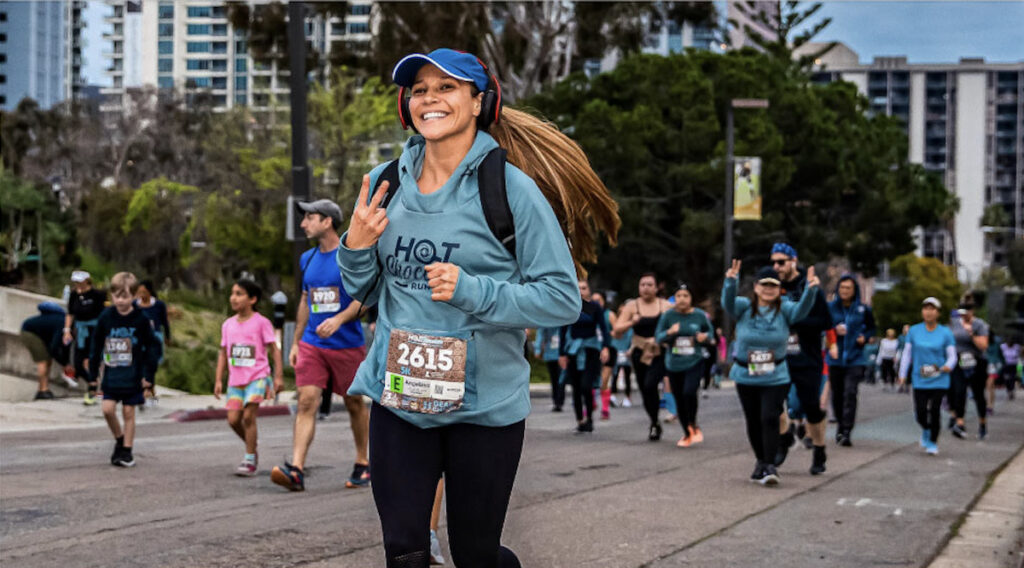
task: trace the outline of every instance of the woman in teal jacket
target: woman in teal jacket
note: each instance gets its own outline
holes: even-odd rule
[[[381,165],[365,176],[348,230],[342,238],[337,258],[346,291],[366,305],[377,303],[379,312],[374,341],[348,392],[372,398],[369,438],[373,494],[381,522],[387,567],[427,567],[429,560],[429,523],[437,482],[444,474],[450,551],[455,566],[519,567],[515,554],[499,545],[501,532],[520,457],[529,409],[529,364],[523,356],[524,328],[565,326],[578,320],[581,304],[574,261],[593,259],[593,234],[576,231],[593,221],[613,239],[619,225],[614,203],[577,145],[550,125],[521,112],[501,108],[500,86],[478,58],[465,52],[443,49],[402,58],[393,71],[394,82],[401,87],[399,117],[419,133],[409,139],[398,161],[398,188],[376,183],[387,166]],[[496,238],[480,204],[480,164],[499,145],[508,155],[504,170],[508,209],[515,226],[513,251]],[[561,227],[570,227],[573,258]],[[569,200],[556,202],[565,219],[556,218],[551,199]]]
[[[782,412],[790,381],[786,360],[787,345],[791,324],[805,318],[812,308],[819,283],[812,266],[807,268],[806,287],[798,303],[781,297],[779,277],[772,268],[767,267],[758,272],[753,292],[750,298],[737,297],[737,280],[741,265],[740,261],[733,259],[731,269],[727,271],[722,293],[722,306],[736,321],[735,337],[732,351],[735,362],[730,371],[730,377],[737,383],[737,390],[746,420],[748,438],[757,459],[751,479],[764,485],[776,485],[780,480],[773,461],[778,449],[779,437],[778,417]]]

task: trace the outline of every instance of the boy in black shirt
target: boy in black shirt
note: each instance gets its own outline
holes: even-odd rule
[[[90,364],[97,377],[102,374],[103,414],[117,443],[111,458],[112,465],[132,468],[135,464],[132,453],[135,430],[135,406],[144,404],[144,389],[152,386],[160,347],[148,318],[132,305],[139,282],[133,274],[122,271],[111,278],[111,294],[114,305],[104,310],[99,317],[94,334]],[[124,422],[123,431],[116,415],[117,402],[122,402]]]

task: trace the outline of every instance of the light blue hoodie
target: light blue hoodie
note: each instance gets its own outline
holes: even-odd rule
[[[383,390],[389,338],[393,328],[466,338],[467,342],[466,387],[462,408],[446,414],[426,414],[390,409],[408,422],[422,428],[464,423],[501,427],[521,421],[529,414],[529,365],[523,354],[526,328],[558,327],[576,322],[581,310],[581,300],[569,248],[553,210],[532,179],[510,164],[505,169],[508,200],[516,228],[516,258],[512,257],[492,233],[485,220],[479,197],[477,166],[497,144],[489,134],[478,132],[473,146],[447,182],[428,196],[419,192],[416,181],[422,170],[425,140],[418,135],[409,139],[399,160],[400,189],[388,208],[389,224],[375,246],[355,251],[346,247],[347,232],[337,254],[344,285],[355,299],[379,306],[375,340],[348,393],[366,395],[379,402]],[[451,302],[433,302],[423,266],[435,262],[451,262],[461,269]],[[380,165],[371,172],[371,189],[386,165]],[[376,280],[382,265],[383,278]]]

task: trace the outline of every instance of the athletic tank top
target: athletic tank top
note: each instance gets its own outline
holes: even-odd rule
[[[633,329],[635,335],[639,337],[654,337],[657,325],[660,318],[660,314],[657,316],[649,317],[643,316],[634,324]],[[637,313],[639,313],[640,307],[639,300],[637,300]],[[660,300],[657,305],[660,307]]]

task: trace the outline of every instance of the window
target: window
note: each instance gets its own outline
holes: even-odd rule
[[[158,72],[164,73],[173,71],[173,60],[166,58],[162,58],[158,60]]]
[[[214,106],[224,107],[227,103],[227,95],[215,95],[213,98],[213,102]]]
[[[189,18],[206,18],[211,17],[211,10],[209,6],[190,6],[187,13]]]
[[[215,89],[227,89],[227,77],[213,77],[212,82],[212,87]]]
[[[0,22],[5,22],[8,20],[8,16],[6,12],[0,12]]]
[[[6,43],[7,39],[7,34],[5,33],[0,33],[0,43]]]
[[[247,90],[247,76],[235,76],[235,91],[243,91]]]
[[[213,6],[211,9],[211,17],[216,18],[224,18],[226,15],[226,8],[222,4],[218,6]]]
[[[350,4],[350,9],[349,13],[352,15],[369,15],[371,11],[371,4]]]
[[[246,53],[247,49],[247,41],[243,40],[235,40],[235,50],[236,54]]]
[[[218,36],[227,36],[227,24],[214,24],[211,28],[211,35]]]
[[[189,80],[192,84],[193,87],[200,88],[209,88],[211,84],[211,77],[197,77]]]
[[[159,23],[158,26],[158,33],[159,37],[172,37],[173,35],[174,25],[171,23]],[[115,32],[116,35],[116,29]]]
[[[227,72],[227,60],[223,59],[218,59],[216,60],[211,60],[211,70],[217,72]]]
[[[158,46],[158,53],[162,55],[173,54],[173,41],[159,41]]]
[[[6,96],[2,95],[0,95],[0,105],[5,105],[6,103]]]
[[[174,14],[174,8],[173,4],[160,4],[158,8],[158,19],[172,19]]]
[[[187,68],[189,70],[209,70],[211,61],[207,60],[188,59],[186,62]]]
[[[212,48],[212,53],[221,54],[227,54],[227,42],[214,42],[211,44]]]
[[[6,75],[0,75],[0,84],[6,84]]]
[[[210,35],[210,26],[206,24],[187,24],[187,31],[188,35]]]
[[[0,53],[0,63],[6,63],[7,61],[7,55],[3,53]]]
[[[247,60],[240,58],[235,60],[235,72],[247,72]]]
[[[187,53],[205,53],[210,52],[210,42],[187,42]]]
[[[348,33],[352,34],[363,33],[369,33],[369,25],[366,23],[348,23]]]
[[[169,76],[160,76],[158,79],[158,84],[159,88],[164,89],[171,89],[174,85],[173,81],[173,77]]]
[[[235,102],[236,104],[245,105],[247,102],[247,95],[243,93],[241,94],[236,94],[235,97]]]

